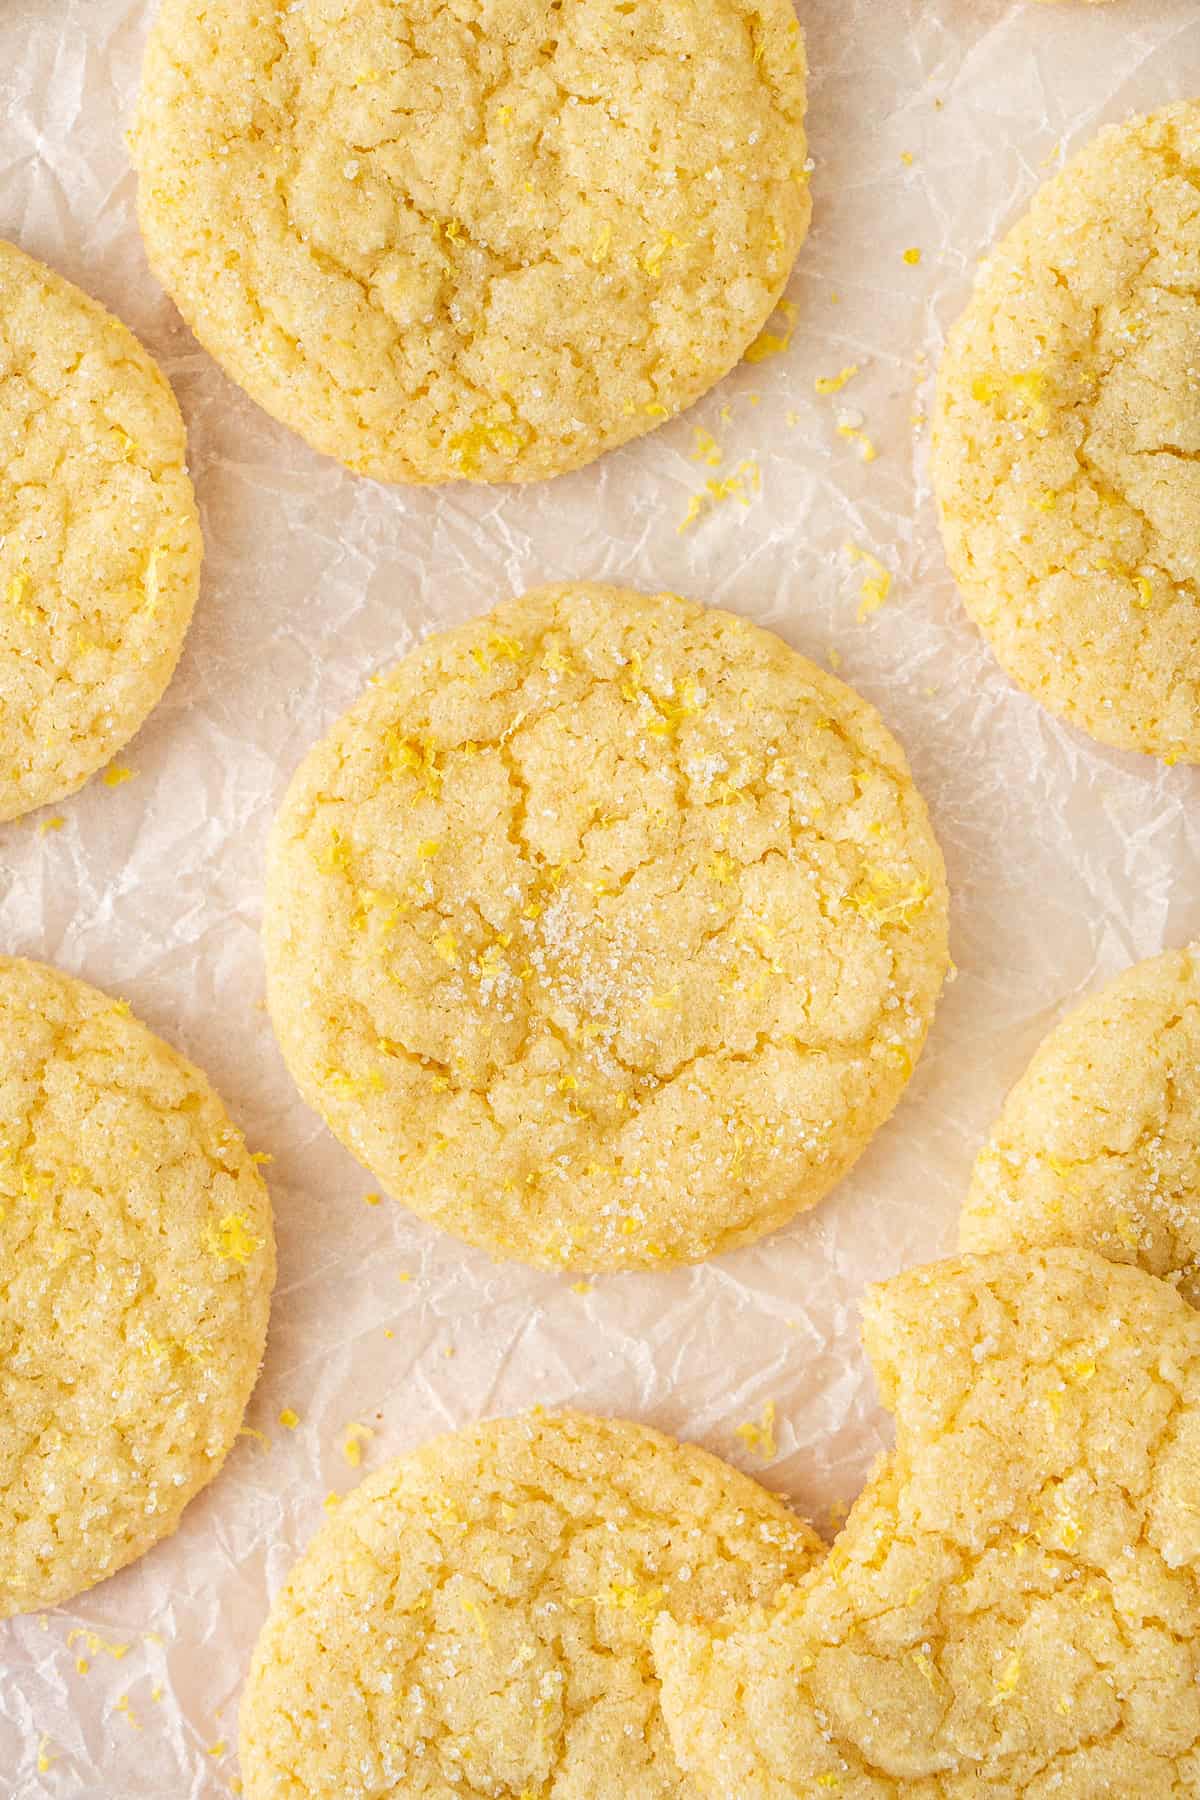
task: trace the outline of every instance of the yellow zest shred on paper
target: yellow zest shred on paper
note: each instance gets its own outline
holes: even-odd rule
[[[49,1748],[51,1741],[47,1735],[42,1735],[39,1741],[37,1755],[37,1771],[43,1774],[48,1772],[54,1759],[50,1754]]]
[[[82,1640],[91,1654],[105,1654],[119,1661],[129,1652],[130,1644],[109,1642],[88,1628],[77,1627],[70,1631],[67,1638],[67,1648],[72,1647],[75,1642]]]
[[[834,376],[814,378],[814,387],[818,395],[829,396],[839,393],[861,372],[858,364],[852,363],[845,366]]]
[[[300,1422],[299,1416],[295,1410],[289,1407],[284,1407],[278,1415],[278,1422],[285,1430],[294,1431]]]
[[[206,1749],[206,1753],[209,1757],[218,1758],[226,1754],[228,1746],[226,1740],[221,1739]]]
[[[108,787],[115,788],[135,778],[135,772],[126,766],[112,765],[106,770],[103,778],[105,783]]]
[[[714,467],[719,466],[723,458],[723,454],[717,442],[710,432],[701,427],[694,427],[693,431],[695,446],[690,459]]]
[[[204,1236],[205,1249],[220,1259],[245,1266],[263,1246],[264,1240],[254,1235],[245,1216],[236,1212],[230,1212],[206,1225]]]
[[[248,1438],[259,1443],[266,1448],[270,1448],[270,1437],[260,1429],[243,1425],[238,1431],[237,1436]]]
[[[343,1454],[348,1464],[354,1469],[362,1465],[365,1444],[375,1436],[374,1432],[368,1427],[355,1421],[347,1427],[343,1441]]]
[[[323,1508],[327,1511],[333,1511],[340,1503],[342,1496],[338,1491],[332,1489],[326,1496],[323,1502]]]
[[[133,1711],[129,1696],[126,1694],[121,1696],[116,1703],[115,1710],[123,1714],[131,1727],[137,1730],[141,1730],[141,1725]]]
[[[38,827],[39,835],[43,835],[60,831],[65,826],[65,818],[59,814],[41,822]]]
[[[735,1434],[751,1452],[765,1461],[773,1458],[778,1450],[775,1431],[776,1417],[776,1407],[774,1401],[768,1401],[764,1405],[758,1422],[748,1421],[737,1427]]]
[[[709,479],[702,490],[691,496],[686,514],[676,530],[681,535],[706,510],[733,498],[741,507],[749,507],[752,497],[761,491],[761,472],[756,459],[752,457],[743,460],[732,473],[723,479]]]
[[[799,310],[793,302],[785,299],[780,301],[776,310],[783,315],[786,323],[783,333],[774,333],[768,329],[764,329],[745,352],[744,361],[755,364],[786,351],[791,345]]]
[[[837,425],[837,435],[847,442],[855,444],[862,462],[869,463],[877,460],[879,452],[873,441],[862,428],[851,423],[846,419]]]
[[[911,247],[906,249],[903,255],[903,259],[906,264],[910,266],[918,266],[922,260],[922,250],[918,247]]]
[[[571,1284],[571,1291],[580,1296],[585,1296],[591,1294],[594,1290],[593,1284],[583,1280],[579,1280]]]
[[[859,624],[880,609],[888,600],[892,585],[892,576],[883,563],[871,553],[850,542],[844,546],[844,553],[852,563],[865,565],[869,573],[864,579],[860,591],[860,603],[856,617]]]

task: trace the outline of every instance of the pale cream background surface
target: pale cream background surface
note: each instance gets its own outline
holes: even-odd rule
[[[282,1267],[266,1370],[248,1419],[254,1429],[174,1540],[67,1612],[0,1625],[0,1789],[26,1800],[213,1800],[232,1791],[237,1687],[259,1622],[328,1495],[358,1479],[342,1450],[352,1422],[371,1427],[364,1467],[445,1428],[540,1401],[629,1415],[693,1438],[757,1471],[827,1528],[888,1433],[857,1339],[856,1302],[865,1282],[950,1249],[971,1162],[1006,1088],[1069,999],[1130,961],[1200,934],[1200,772],[1101,751],[1011,688],[967,623],[944,569],[923,466],[929,374],[979,255],[1068,146],[1103,121],[1200,91],[1200,21],[1193,0],[1124,0],[1112,9],[1023,7],[1004,0],[800,0],[813,68],[814,231],[789,289],[800,316],[790,349],[739,371],[684,419],[573,477],[528,490],[388,491],[340,472],[253,408],[194,345],[145,270],[123,144],[150,7],[142,0],[6,0],[0,12],[0,231],[101,296],[141,333],[173,379],[188,422],[208,555],[197,619],[173,689],[121,762],[137,775],[0,830],[0,947],[53,960],[118,994],[211,1073],[256,1148],[270,1153]],[[264,834],[294,761],[378,669],[423,635],[535,582],[585,577],[678,590],[752,615],[840,671],[878,704],[907,745],[948,856],[958,969],[907,1100],[848,1182],[818,1211],[767,1242],[694,1271],[607,1278],[581,1296],[565,1277],[501,1268],[367,1195],[373,1185],[296,1100],[263,1015],[258,930]],[[851,543],[879,558],[894,578],[887,606],[858,620],[865,566],[845,554]],[[751,461],[742,488],[678,532],[692,495]],[[736,1432],[774,1401],[776,1456],[758,1459]],[[836,397],[813,384],[855,362],[863,372]],[[693,459],[699,426],[725,453],[719,468]],[[869,464],[838,425],[865,432],[879,452]]]

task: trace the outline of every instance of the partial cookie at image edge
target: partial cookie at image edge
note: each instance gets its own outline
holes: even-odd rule
[[[186,431],[175,396],[155,362],[135,336],[97,301],[12,244],[0,241],[0,681],[0,824],[74,793],[134,736],[164,694],[180,656],[198,592],[202,548],[197,507],[186,467]]]
[[[1035,194],[1027,212],[992,249],[977,275],[971,300],[950,333],[939,376],[932,468],[947,556],[964,603],[1010,677],[1054,712],[1108,745],[1158,756],[1168,763],[1200,760],[1200,489],[1187,459],[1200,453],[1200,397],[1190,376],[1200,340],[1200,232],[1200,103],[1187,101],[1104,128]]]
[[[1173,1284],[1192,1304],[1200,1304],[1200,973],[1194,946],[1136,964],[1076,1006],[1051,1030],[1008,1095],[974,1169],[960,1224],[961,1250],[985,1252],[1069,1244],[1095,1250],[1113,1262],[1132,1262]]]
[[[263,1356],[275,1263],[270,1201],[255,1161],[206,1077],[130,1014],[127,1004],[44,964],[0,958],[0,1242],[5,1270],[0,1311],[0,1617],[61,1604],[125,1567],[175,1531],[188,1502],[217,1475],[238,1434]]]
[[[696,1789],[679,1774],[667,1744],[650,1659],[650,1633],[657,1614],[717,1620],[732,1606],[767,1597],[825,1553],[820,1540],[778,1498],[709,1453],[628,1421],[534,1411],[445,1435],[377,1471],[340,1503],[304,1551],[259,1638],[241,1708],[241,1762],[248,1800],[363,1799],[384,1792],[474,1797],[568,1790],[575,1799],[697,1800]]]

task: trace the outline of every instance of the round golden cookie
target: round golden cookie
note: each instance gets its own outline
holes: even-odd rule
[[[147,51],[133,144],[142,228],[152,262],[201,342],[260,404],[322,451],[377,479],[396,482],[529,481],[575,468],[685,409],[737,363],[775,307],[808,226],[804,45],[789,0],[466,0],[306,0],[306,5],[247,8],[242,0],[164,0]]]
[[[75,791],[135,734],[164,691],[177,663],[197,593],[202,549],[197,511],[185,464],[185,430],[174,396],[156,365],[134,336],[94,300],[10,244],[0,241],[0,822]]]
[[[952,331],[940,374],[933,468],[949,560],[968,608],[1011,676],[1050,708],[1110,745],[1153,753],[1169,761],[1200,760],[1200,331],[1200,103],[1186,102],[1103,131],[1038,194],[1030,211],[983,264],[969,308]]]
[[[1066,1016],[1046,1039],[1008,1097],[975,1168],[960,1227],[960,1247],[969,1252],[1071,1244],[1096,1250],[1115,1262],[1136,1262],[1149,1272],[1172,1281],[1192,1304],[1200,1304],[1200,968],[1187,948],[1138,964]]]
[[[816,1536],[760,1485],[710,1455],[633,1424],[571,1415],[528,1414],[444,1437],[377,1472],[339,1505],[300,1561],[258,1641],[241,1710],[241,1763],[248,1800],[364,1800],[385,1794],[432,1800],[561,1795],[572,1800],[696,1800],[697,1789],[679,1773],[667,1743],[651,1661],[650,1634],[658,1614],[717,1622],[729,1607],[767,1599],[825,1551]]]
[[[497,1255],[544,1265],[602,1269],[691,1261],[761,1236],[825,1195],[891,1112],[919,1055],[947,965],[947,900],[942,859],[901,750],[870,706],[766,630],[676,597],[582,584],[538,589],[426,644],[374,684],[299,767],[275,826],[269,862],[265,931],[270,1009],[287,1062],[305,1097],[393,1194],[424,1217]]]
[[[129,1015],[128,1006],[44,965],[0,958],[0,1447],[0,1618],[64,1602],[128,1564],[176,1529],[186,1503],[216,1475],[238,1432],[263,1352],[275,1262],[269,1198],[251,1157],[205,1077]]]
[[[1200,1791],[1200,1319],[1164,1282],[1080,1250],[1061,1250],[951,1262],[903,1274],[872,1295],[864,1336],[886,1403],[896,1416],[896,1452],[882,1459],[827,1558],[777,1601],[710,1629],[661,1617],[652,1636],[663,1710],[677,1758],[708,1800],[894,1800],[1174,1800]]]

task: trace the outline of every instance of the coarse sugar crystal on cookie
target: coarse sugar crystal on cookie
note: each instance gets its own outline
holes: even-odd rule
[[[777,1600],[711,1627],[659,1617],[652,1636],[663,1711],[677,1758],[707,1800],[975,1800],[1174,1800],[1200,1790],[1200,1318],[1164,1281],[1077,1249],[969,1258],[904,1273],[870,1294],[863,1336],[896,1429],[896,1451],[882,1458],[827,1557]]]
[[[205,1077],[130,1015],[128,1006],[45,965],[0,958],[0,1492],[0,1618],[65,1602],[120,1569],[175,1530],[186,1503],[217,1474],[236,1436],[262,1358],[275,1265],[269,1197],[251,1156]]]
[[[1137,964],[1068,1014],[1046,1038],[1008,1097],[975,1167],[960,1226],[960,1246],[969,1252],[1069,1244],[1090,1248],[1117,1262],[1132,1262],[1173,1283],[1192,1304],[1200,1304],[1200,971],[1194,946]]]
[[[278,816],[269,857],[265,934],[270,1009],[285,1057],[305,1097],[399,1201],[497,1256],[592,1270],[692,1261],[763,1235],[827,1193],[893,1110],[920,1053],[947,965],[947,898],[942,858],[901,749],[869,704],[764,629],[680,598],[581,584],[538,589],[427,643],[374,685],[301,764]]]
[[[810,219],[805,131],[806,67],[800,27],[785,0],[355,0],[247,7],[242,0],[164,0],[147,49],[132,149],[139,176],[139,214],[151,261],[199,339],[256,401],[322,451],[384,482],[530,481],[575,468],[682,411],[725,374],[752,343],[777,304]]]
[[[0,823],[75,791],[133,736],[164,692],[177,663],[196,599],[202,555],[198,515],[185,464],[185,430],[174,395],[153,360],[129,331],[94,300],[11,244],[0,241]]]
[[[973,299],[951,334],[940,374],[933,466],[948,557],[968,608],[1011,677],[1055,711],[1109,745],[1156,754],[1168,762],[1200,760],[1200,187],[1200,102],[1184,102],[1104,130],[1047,185],[979,272]]]
[[[748,1477],[695,1448],[624,1421],[535,1413],[448,1435],[378,1471],[339,1504],[293,1572],[257,1645],[241,1711],[241,1762],[248,1800],[370,1800],[385,1794],[464,1800],[561,1794],[575,1800],[698,1800],[699,1789],[680,1773],[666,1740],[649,1646],[658,1615],[716,1623],[731,1608],[770,1598],[824,1553],[819,1539],[781,1502]]]

